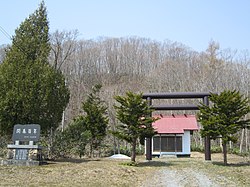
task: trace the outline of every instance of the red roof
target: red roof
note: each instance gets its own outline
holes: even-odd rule
[[[154,128],[158,133],[159,134],[180,134],[184,133],[184,130],[198,130],[198,127],[196,117],[193,115],[174,115],[170,116],[153,116],[161,118],[152,124]]]

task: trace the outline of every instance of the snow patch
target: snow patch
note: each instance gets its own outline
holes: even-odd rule
[[[117,159],[129,159],[131,158],[126,155],[120,154],[115,154],[111,156],[108,158]]]

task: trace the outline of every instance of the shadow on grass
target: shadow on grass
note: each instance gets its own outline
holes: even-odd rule
[[[233,163],[229,163],[226,165],[224,165],[224,162],[212,162],[213,165],[223,166],[228,167],[237,167],[250,166],[250,162],[248,161],[249,162],[245,162]]]
[[[160,161],[147,161],[143,162],[139,162],[137,165],[137,167],[165,167],[174,165],[173,163]]]
[[[156,161],[152,161],[150,162],[138,162],[140,163],[134,162],[127,162],[119,163],[119,165],[121,165],[131,167],[165,167],[175,165],[171,163],[167,163]]]
[[[100,159],[87,159],[73,158],[60,158],[62,159],[57,159],[52,161],[48,161],[48,164],[65,163],[83,163],[93,161],[100,161]]]

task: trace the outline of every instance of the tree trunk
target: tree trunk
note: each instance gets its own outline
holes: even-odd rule
[[[221,148],[222,149],[223,149],[223,145],[222,140],[223,139],[219,138],[219,144]]]
[[[245,142],[246,146],[245,144],[246,151],[247,153],[249,149],[248,140],[249,136],[248,138],[248,129],[245,129],[245,139],[246,137]]]
[[[223,151],[224,165],[227,165],[227,142],[222,141]]]
[[[231,150],[233,146],[232,141],[229,141],[229,149]]]
[[[113,154],[116,154],[116,138],[117,137],[113,136]]]
[[[136,154],[136,140],[137,139],[133,140],[132,144],[131,157],[131,161],[134,162],[135,162]]]
[[[118,138],[117,140],[117,151],[119,155],[120,153],[120,142]]]
[[[243,144],[244,136],[244,129],[242,129],[241,137],[240,144],[240,153],[242,153]]]
[[[48,151],[47,156],[49,159],[52,159],[53,155],[53,129],[51,126],[49,134]]]
[[[90,148],[90,157],[93,158],[93,139],[91,139]]]

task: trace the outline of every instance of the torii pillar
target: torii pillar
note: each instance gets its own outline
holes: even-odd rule
[[[148,138],[147,136],[146,141],[146,160],[152,160],[152,137]],[[149,97],[147,97],[147,101],[149,106],[153,105],[152,104],[152,99]],[[152,117],[152,114],[151,115]]]
[[[204,141],[205,153],[205,160],[209,160],[207,161],[211,160],[211,144],[210,137],[208,136],[206,136]],[[208,96],[205,96],[203,99],[203,104],[209,106],[209,103]]]

